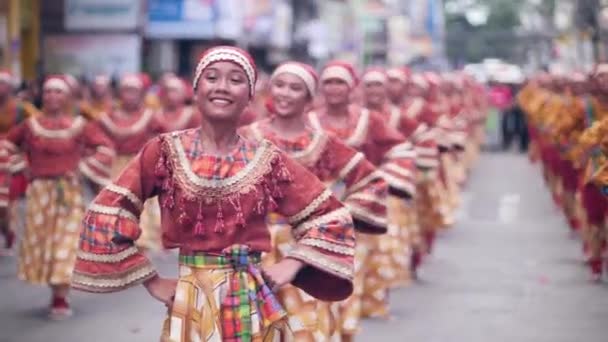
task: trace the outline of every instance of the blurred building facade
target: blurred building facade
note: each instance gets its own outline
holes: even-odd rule
[[[249,49],[261,67],[267,70],[286,59],[296,59],[319,65],[331,58],[345,58],[360,65],[383,63],[400,66],[409,63],[439,63],[443,60],[444,41],[443,5],[441,0],[96,0],[2,0],[0,4],[0,66],[11,69],[19,77],[31,79],[42,73],[68,72],[76,75],[89,76],[98,73],[117,74],[144,70],[156,75],[165,71],[175,71],[184,75],[189,74],[200,53],[209,46],[221,43],[235,44]]]

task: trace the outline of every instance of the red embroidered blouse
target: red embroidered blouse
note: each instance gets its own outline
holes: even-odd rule
[[[388,122],[389,126],[399,131],[414,145],[414,149],[416,153],[416,164],[418,168],[426,170],[438,167],[439,163],[439,151],[436,139],[436,131],[425,123],[419,121],[419,117],[424,111],[425,103],[423,99],[419,98],[412,98],[404,104],[402,108],[395,106],[388,106],[383,114],[388,117]]]
[[[296,277],[294,284],[321,300],[344,300],[352,291],[352,277],[354,242],[352,218],[339,202],[314,175],[288,157],[267,141],[256,143],[241,138],[236,148],[226,156],[206,155],[200,144],[200,128],[160,135],[150,141],[128,165],[116,181],[104,189],[89,208],[85,220],[72,286],[85,291],[102,292],[116,291],[142,282],[154,276],[156,272],[149,261],[133,244],[142,232],[137,221],[146,198],[158,195],[161,207],[162,242],[166,248],[178,248],[184,253],[196,252],[219,253],[225,248],[235,244],[247,245],[253,252],[267,252],[271,246],[269,231],[264,221],[268,213],[277,212],[288,219],[293,226],[297,244],[288,256],[303,261],[308,265]]]
[[[100,115],[99,122],[102,128],[114,143],[118,155],[134,155],[151,139],[161,133],[162,130],[158,122],[154,118],[154,110],[147,108],[142,110],[136,115],[130,116],[126,116],[121,110],[117,110],[109,114],[103,113]]]
[[[202,119],[201,114],[193,106],[185,106],[174,112],[171,112],[161,109],[155,112],[155,119],[160,130],[163,133],[168,133],[170,132],[200,127]]]
[[[397,196],[410,197],[415,194],[415,163],[415,152],[412,145],[406,141],[405,137],[393,128],[389,127],[381,114],[372,112],[365,108],[354,107],[349,110],[350,119],[348,126],[344,128],[332,127],[325,117],[314,112],[309,112],[309,120],[313,128],[328,131],[343,140],[345,144],[363,153],[367,159],[377,167],[378,171],[389,185],[389,190]]]
[[[379,234],[386,232],[387,228],[386,211],[386,202],[388,186],[381,176],[376,172],[376,168],[360,153],[346,145],[336,138],[321,130],[308,129],[300,135],[291,139],[286,139],[278,136],[271,128],[271,119],[264,119],[253,124],[242,128],[241,133],[245,136],[260,141],[265,139],[269,140],[313,173],[331,189],[336,197],[340,198],[349,210],[355,221],[355,229],[366,233]]]
[[[23,159],[18,159],[12,162],[11,169],[12,173],[20,171],[27,166],[32,178],[48,178],[65,176],[79,171],[91,180],[99,185],[109,184],[110,168],[115,154],[112,143],[96,123],[87,123],[84,118],[65,115],[56,117],[50,117],[46,116],[32,117],[9,131],[4,146],[9,146],[12,156],[21,151],[26,155],[27,165]]]

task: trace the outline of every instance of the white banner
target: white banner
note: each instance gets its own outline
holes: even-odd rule
[[[140,20],[141,0],[65,0],[65,26],[67,30],[133,30],[138,28]]]
[[[87,34],[80,34],[76,35],[65,35],[47,36],[44,42],[43,57],[46,73],[68,73],[76,75],[93,75],[98,73],[117,74],[139,72],[141,67],[141,38],[135,34],[105,34],[101,35]]]

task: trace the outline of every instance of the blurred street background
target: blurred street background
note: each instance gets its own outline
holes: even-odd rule
[[[363,64],[409,65],[418,68],[444,69],[482,62],[488,58],[496,58],[521,66],[526,72],[557,65],[585,68],[606,55],[606,29],[608,16],[600,0],[321,0],[26,0],[2,0],[0,4],[0,66],[8,68],[22,80],[32,80],[44,73],[69,73],[85,77],[102,72],[112,74],[144,71],[156,76],[165,71],[177,71],[180,75],[189,74],[194,62],[202,50],[217,43],[229,43],[248,48],[261,66],[267,69],[286,59],[297,59],[319,64],[332,57],[345,58]]]

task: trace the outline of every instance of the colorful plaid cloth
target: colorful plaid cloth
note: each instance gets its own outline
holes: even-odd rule
[[[258,253],[250,253],[248,246],[234,245],[224,250],[222,255],[198,254],[180,255],[179,259],[181,264],[192,267],[207,268],[218,268],[232,267],[234,271],[229,280],[229,290],[221,304],[222,328],[222,341],[237,342],[251,341],[253,337],[252,332],[252,313],[257,312],[261,318],[263,327],[268,327],[272,324],[286,317],[286,313],[273,293],[266,283],[258,266],[262,256]]]
[[[188,133],[199,135],[192,139],[183,139],[182,142],[184,145],[186,155],[187,155],[193,170],[198,176],[215,180],[219,180],[233,176],[244,168],[253,158],[257,149],[254,144],[240,137],[237,145],[228,155],[222,156],[216,156],[206,153],[201,146],[200,139],[200,129]]]

